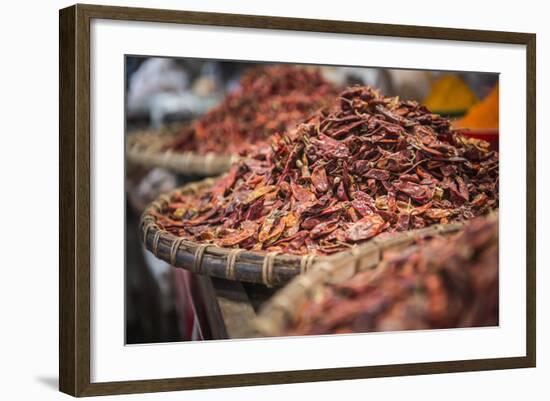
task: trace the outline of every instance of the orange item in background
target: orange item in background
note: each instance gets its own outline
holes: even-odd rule
[[[479,101],[475,94],[461,78],[455,74],[445,74],[436,80],[432,85],[428,96],[424,99],[423,103],[430,111],[445,114],[451,114],[465,111]]]
[[[465,128],[477,130],[478,129],[499,129],[499,85],[497,84],[483,100],[472,107],[463,118],[457,121],[454,125],[458,128]]]

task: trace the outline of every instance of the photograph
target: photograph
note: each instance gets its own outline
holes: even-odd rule
[[[499,72],[488,71],[432,70],[373,66],[304,64],[138,55],[124,55],[125,102],[125,343],[136,344],[422,330],[460,329],[499,326]]]

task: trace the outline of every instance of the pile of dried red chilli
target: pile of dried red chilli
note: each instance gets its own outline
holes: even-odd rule
[[[260,66],[249,69],[243,76],[238,89],[228,95],[221,104],[205,114],[190,127],[184,128],[171,147],[178,151],[192,151],[202,155],[211,152],[218,154],[238,154],[248,145],[263,141],[273,134],[285,131],[318,109],[328,104],[338,93],[337,89],[323,78],[319,69],[281,65],[276,66]]]
[[[467,138],[451,130],[449,120],[430,112],[416,102],[384,97],[369,87],[351,87],[339,94],[329,110],[318,112],[282,135],[273,136],[269,144],[249,152],[248,158],[234,164],[228,174],[212,187],[197,194],[173,197],[165,214],[157,216],[160,226],[176,235],[198,242],[259,251],[278,251],[291,254],[328,254],[340,251],[384,233],[421,228],[433,224],[467,220],[498,207],[499,158],[496,152],[490,151],[486,142]]]
[[[450,237],[439,236],[418,242],[404,250],[386,253],[380,265],[375,269],[360,273],[340,284],[324,287],[314,300],[305,301],[297,310],[293,321],[285,334],[295,335],[429,329],[498,325],[498,222],[480,217],[469,222],[463,231]]]

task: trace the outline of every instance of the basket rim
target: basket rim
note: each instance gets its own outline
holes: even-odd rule
[[[139,165],[151,167],[162,167],[181,174],[211,176],[220,174],[227,171],[232,163],[240,159],[239,155],[225,155],[212,152],[201,154],[191,151],[178,152],[171,149],[163,150],[159,150],[159,145],[164,145],[176,135],[173,130],[186,126],[189,123],[173,123],[173,124],[157,128],[150,128],[136,131],[129,134],[126,138],[126,157],[129,162]]]
[[[311,298],[317,289],[324,286],[334,284],[334,277],[343,271],[349,275],[345,277],[338,277],[336,282],[340,282],[365,270],[378,267],[382,260],[382,252],[397,246],[410,245],[414,240],[435,235],[449,235],[459,232],[468,221],[455,223],[439,224],[420,229],[401,232],[395,236],[377,241],[371,240],[361,245],[361,254],[357,253],[338,259],[316,262],[307,273],[295,278],[291,282],[278,292],[265,304],[261,307],[253,324],[256,330],[263,335],[268,337],[281,336],[284,325],[291,319],[297,303],[307,298]],[[499,209],[496,209],[486,215],[488,219],[494,219],[498,221]],[[367,262],[367,266],[361,266],[362,258],[370,258]],[[344,271],[351,266],[351,273]]]

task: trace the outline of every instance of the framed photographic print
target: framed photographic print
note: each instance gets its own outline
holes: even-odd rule
[[[60,11],[60,391],[76,396],[84,396],[533,367],[536,361],[535,314],[535,34],[85,5],[75,5]]]

